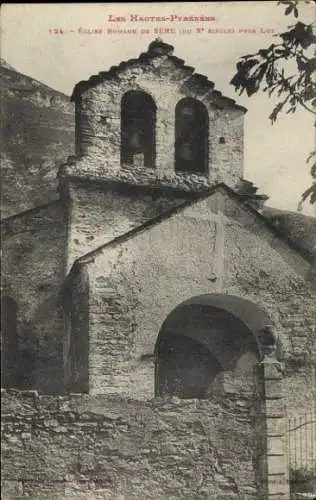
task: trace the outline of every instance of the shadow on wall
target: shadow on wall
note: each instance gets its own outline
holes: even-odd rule
[[[33,317],[31,323],[20,317],[17,303],[10,296],[3,296],[1,299],[1,387],[23,390],[34,389],[34,381],[36,378],[36,370],[47,371],[47,363],[41,359],[41,354],[38,347],[38,340],[36,336],[34,324],[37,324],[39,319],[37,316]]]
[[[10,387],[16,387],[18,378],[19,358],[19,350],[17,330],[17,304],[10,296],[3,296],[1,299],[1,387],[7,388]]]
[[[243,322],[226,311],[211,306],[196,304],[179,307],[168,317],[159,334],[156,347],[157,358],[156,367],[156,395],[163,395],[169,394],[184,398],[208,398],[216,394],[223,392],[251,393],[257,390],[256,377],[254,369],[259,359],[259,351],[255,337]]]

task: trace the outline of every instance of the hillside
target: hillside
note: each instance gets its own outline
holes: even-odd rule
[[[0,74],[1,104],[1,176],[2,182],[1,195],[1,216],[6,217],[44,203],[57,199],[56,187],[56,176],[58,165],[68,156],[73,154],[75,141],[74,132],[74,108],[69,97],[17,71],[1,59]]]
[[[280,233],[286,236],[298,246],[310,254],[315,254],[316,244],[316,218],[299,213],[276,209],[271,207],[264,207],[263,212],[264,217],[269,220]]]

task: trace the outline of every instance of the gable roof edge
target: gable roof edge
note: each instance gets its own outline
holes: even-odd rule
[[[218,90],[214,88],[214,82],[211,82],[208,77],[197,72],[195,68],[185,64],[185,61],[173,55],[174,47],[165,43],[161,39],[157,39],[151,42],[146,52],[141,53],[137,58],[132,58],[126,61],[122,61],[117,65],[112,66],[108,71],[102,71],[95,75],[90,76],[89,80],[83,80],[77,83],[74,88],[70,100],[72,102],[76,102],[86,90],[90,89],[107,80],[117,79],[120,72],[132,67],[136,64],[146,64],[158,57],[162,56],[167,58],[173,62],[178,67],[182,68],[190,73],[192,77],[202,80],[201,86],[205,87],[209,94],[220,100],[228,106],[238,109],[244,113],[247,113],[247,108],[238,104],[234,99],[226,97]]]
[[[314,261],[314,255],[299,246],[285,235],[279,233],[272,223],[268,220],[254,208],[249,204],[237,193],[224,183],[219,183],[214,186],[194,199],[187,200],[179,205],[168,210],[123,234],[99,246],[93,250],[76,259],[70,271],[70,274],[73,267],[93,261],[95,257],[106,248],[114,246],[128,240],[137,235],[155,226],[161,222],[168,219],[174,215],[182,211],[186,208],[204,199],[206,199],[217,191],[224,190],[229,196],[237,201],[248,211],[263,223],[266,228],[277,238],[288,246],[302,257],[306,261],[311,265]]]

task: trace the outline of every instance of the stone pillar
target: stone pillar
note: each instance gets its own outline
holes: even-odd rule
[[[286,423],[284,411],[284,405],[282,389],[282,375],[280,363],[273,357],[269,357],[265,356],[258,366],[262,390],[261,413],[261,424],[260,428],[261,436],[260,476],[261,490],[261,498],[265,500],[280,499],[288,500],[290,496],[289,490],[288,465],[286,451]]]

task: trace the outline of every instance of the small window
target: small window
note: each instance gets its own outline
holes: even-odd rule
[[[208,147],[209,125],[208,113],[204,104],[197,100],[192,98],[185,98],[178,102],[175,111],[175,170],[179,172],[197,173],[204,174],[208,172]]]
[[[156,106],[151,96],[141,91],[129,91],[123,97],[121,104],[121,164],[132,165],[138,165],[148,167],[155,167],[155,138],[156,116]]]

